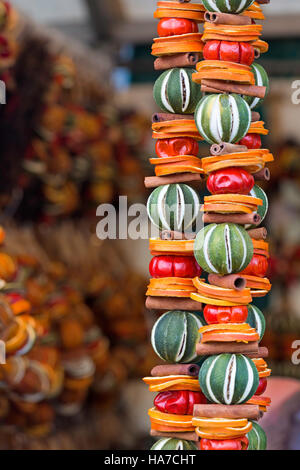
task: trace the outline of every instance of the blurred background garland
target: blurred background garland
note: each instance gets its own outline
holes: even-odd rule
[[[1,225],[0,272],[1,283],[0,302],[0,336],[9,346],[7,363],[0,367],[0,440],[2,448],[110,448],[135,447],[138,436],[134,433],[118,433],[127,410],[120,397],[124,384],[131,378],[140,377],[151,367],[153,354],[146,344],[147,326],[144,314],[144,278],[130,267],[122,252],[108,241],[100,242],[95,236],[96,208],[102,202],[116,202],[119,194],[127,194],[132,202],[143,198],[141,150],[146,137],[147,123],[144,117],[133,109],[118,109],[111,100],[112,90],[100,86],[91,73],[85,73],[84,60],[76,62],[56,37],[39,32],[25,17],[21,17],[7,2],[0,1],[0,78],[6,83],[6,105],[0,107],[0,189]],[[68,431],[72,425],[72,436]]]
[[[0,366],[0,448],[66,448],[149,448],[151,443],[146,443],[147,426],[143,411],[149,406],[143,401],[151,398],[135,379],[147,374],[156,360],[146,338],[151,327],[144,311],[144,293],[147,276],[146,245],[140,246],[134,260],[117,242],[101,242],[95,237],[96,207],[103,202],[117,203],[119,195],[127,194],[131,203],[146,200],[142,176],[151,172],[146,169],[147,156],[151,154],[148,117],[153,108],[152,85],[156,77],[148,50],[155,26],[152,20],[128,22],[116,4],[124,3],[131,12],[153,11],[153,5],[132,1],[87,0],[93,19],[87,30],[95,29],[96,37],[87,41],[98,47],[97,51],[44,25],[39,26],[7,2],[0,0],[0,78],[6,85],[6,105],[0,107],[0,224],[5,228],[0,230],[0,338],[14,339],[21,335],[30,351],[21,355],[13,348],[6,367]],[[270,350],[269,364],[274,375],[300,378],[300,367],[291,363],[292,343],[300,338],[300,146],[297,113],[299,107],[291,104],[291,81],[299,75],[299,16],[286,12],[266,21],[266,33],[272,54],[263,64],[273,80],[266,107],[260,110],[273,133],[266,143],[276,157],[276,164],[271,167],[272,179],[266,186],[270,201],[270,210],[267,223],[272,239],[269,277],[273,285],[272,295],[262,307],[269,323],[263,342]],[[125,82],[129,85],[118,91],[111,86],[112,75],[117,84]],[[136,270],[140,250],[144,269]],[[21,326],[29,323],[29,332]],[[82,376],[73,373],[79,369]],[[76,35],[82,31],[77,26]]]

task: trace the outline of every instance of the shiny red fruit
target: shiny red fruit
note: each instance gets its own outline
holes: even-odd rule
[[[202,392],[184,391],[167,391],[165,392],[160,392],[156,397],[154,401],[155,407],[160,411],[165,413],[183,415],[193,415],[193,408],[195,404],[206,404],[207,400]]]
[[[225,307],[220,306],[206,305],[204,308],[203,312],[205,320],[208,324],[227,323],[243,323],[246,321],[248,314],[248,310],[247,306],[243,306]]]
[[[220,46],[219,54],[220,56],[220,60],[225,61],[235,62],[239,63],[240,61],[240,47],[238,42],[225,41],[221,41]]]
[[[163,37],[193,33],[198,33],[198,26],[197,22],[188,19],[180,18],[164,18],[159,21],[157,29],[159,37]]]
[[[194,257],[190,256],[183,256],[162,255],[153,257],[149,265],[149,271],[151,276],[155,278],[166,277],[173,277],[192,278],[201,275],[202,270],[196,261]]]
[[[256,254],[254,254],[251,261],[244,271],[243,270],[241,274],[251,275],[252,276],[265,277],[267,273],[268,269],[268,261],[266,257],[262,255]]]
[[[248,43],[244,42],[241,42],[239,43],[240,47],[240,58],[239,60],[241,64],[248,65],[250,66],[253,62],[255,58],[254,47]]]
[[[221,41],[215,40],[210,40],[212,41],[207,41],[203,49],[203,56],[205,60],[220,60],[220,47]]]
[[[252,175],[245,170],[240,168],[236,168],[232,167],[232,168],[221,169],[211,173],[207,180],[207,189],[213,194],[239,194],[248,195],[254,185],[254,179]]]
[[[259,384],[257,389],[255,393],[255,395],[261,395],[266,391],[267,385],[267,378],[265,377],[263,377],[259,379]]]
[[[196,140],[192,138],[186,137],[181,137],[179,138],[161,139],[157,140],[155,149],[157,156],[161,158],[170,157],[181,155],[189,155],[198,156],[199,150],[199,146]]]
[[[248,438],[245,436],[241,438],[221,440],[205,439],[201,439],[200,444],[200,450],[247,450],[248,448],[249,443]]]
[[[243,145],[247,147],[249,149],[260,149],[262,145],[261,138],[262,137],[258,134],[250,133],[252,134],[248,134],[242,139],[238,142],[239,145]]]
[[[254,59],[254,49],[252,45],[248,43],[244,42],[230,41],[212,40],[206,42],[203,51],[203,56],[205,60],[217,60],[233,62],[238,63],[249,66],[253,63]]]

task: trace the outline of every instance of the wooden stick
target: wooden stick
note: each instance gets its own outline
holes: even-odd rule
[[[213,418],[221,418],[236,419],[245,418],[255,420],[259,419],[259,405],[250,405],[246,404],[236,405],[210,404],[198,404],[194,405],[193,412],[194,417]]]
[[[215,88],[206,86],[201,83],[201,91],[204,93],[212,93],[216,94],[217,93],[222,93],[220,94],[224,93],[224,91],[220,89]]]
[[[251,120],[252,122],[256,122],[260,120],[260,114],[258,112],[254,111],[252,111],[251,114]]]
[[[150,434],[151,436],[156,437],[167,437],[181,439],[198,442],[199,438],[196,433],[192,432],[173,432],[175,433],[169,432],[162,432],[154,430],[151,429]]]
[[[154,377],[163,377],[173,375],[188,375],[192,377],[197,377],[199,373],[200,367],[199,365],[195,364],[167,364],[165,365],[158,365],[154,367],[151,371],[151,376]]]
[[[220,80],[207,79],[203,79],[201,82],[201,87],[203,86],[208,87],[216,91],[230,93],[234,93],[261,98],[264,98],[266,94],[266,87],[262,86],[241,84],[232,82],[228,82]]]
[[[154,65],[154,70],[167,70],[171,68],[182,67],[194,67],[200,59],[200,55],[198,53],[191,52],[187,53],[181,53],[165,56],[160,57],[155,60]]]
[[[244,290],[246,286],[246,279],[242,276],[238,274],[233,274],[222,276],[214,274],[209,274],[208,276],[208,280],[210,284],[220,287],[231,289],[236,289],[234,290],[240,291]]]
[[[246,224],[253,224],[257,225],[261,222],[261,218],[259,214],[255,213],[247,214],[229,214],[209,213],[205,213],[202,218],[204,223],[234,223],[243,225]]]
[[[266,239],[268,234],[267,231],[268,230],[264,227],[260,227],[254,229],[248,230],[248,235],[249,233],[250,237],[256,240]]]
[[[160,233],[160,238],[163,240],[194,240],[196,237],[196,233],[185,233],[174,231],[165,230]]]
[[[220,144],[213,144],[210,149],[210,151],[211,155],[215,156],[224,155],[232,153],[236,153],[245,152],[249,150],[246,146],[242,145],[233,144],[225,142],[221,142]]]
[[[258,342],[241,343],[235,342],[211,342],[209,343],[198,343],[196,346],[196,351],[199,356],[203,356],[210,355],[226,353],[238,353],[242,354],[251,353],[258,354]]]
[[[244,355],[250,358],[266,358],[270,355],[269,354],[268,348],[264,347],[259,347],[258,349],[258,353],[245,353]]]
[[[261,54],[259,49],[258,48],[254,48],[254,56],[256,60],[260,58]]]
[[[169,310],[202,311],[202,304],[194,300],[190,299],[159,297],[148,296],[146,300],[146,308],[154,310],[163,310],[167,311]]]
[[[194,120],[194,115],[186,114],[180,114],[162,113],[154,113],[152,116],[152,123],[167,122],[167,121],[178,120]],[[256,119],[257,121],[260,119]]]
[[[165,176],[160,176],[146,177],[144,181],[145,187],[148,188],[153,188],[164,185],[168,184],[177,183],[194,182],[192,181],[199,182],[203,179],[202,175],[194,173],[176,173],[176,174]]]
[[[206,11],[204,15],[205,22],[206,21],[214,24],[231,25],[250,25],[252,22],[250,17],[240,15],[223,13],[215,12],[210,12]]]
[[[260,181],[269,181],[270,179],[270,172],[269,168],[266,167],[253,174],[254,179]]]

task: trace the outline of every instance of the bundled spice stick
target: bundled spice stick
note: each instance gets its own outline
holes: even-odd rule
[[[155,167],[156,177],[145,178],[145,185],[154,189],[148,200],[148,217],[161,231],[160,239],[150,239],[151,263],[146,306],[161,313],[152,330],[151,341],[156,354],[169,365],[156,366],[144,381],[156,395],[153,406],[149,411],[152,436],[160,437],[152,449],[257,450],[266,449],[266,436],[257,421],[270,405],[270,399],[264,395],[270,370],[265,360],[269,351],[258,346],[265,332],[265,315],[252,303],[253,297],[265,296],[272,288],[267,276],[269,251],[266,229],[261,226],[268,209],[267,195],[255,181],[270,179],[267,165],[274,160],[269,150],[262,148],[261,136],[268,133],[257,110],[270,89],[266,71],[255,60],[268,50],[268,44],[262,40],[262,26],[255,21],[265,19],[260,4],[251,0],[203,0],[201,4],[180,1],[158,2],[154,16],[159,19],[158,31],[159,37],[154,39],[152,54],[157,57],[154,68],[163,71],[154,86],[154,98],[161,112],[154,115],[152,121],[153,137],[156,141],[156,157],[149,160]],[[205,179],[209,195],[200,203],[198,192],[186,183],[194,180]],[[203,213],[204,228],[190,236],[186,236],[183,221],[193,230],[198,213]],[[198,143],[202,139],[211,145],[210,155],[199,158]],[[172,217],[166,217],[175,205],[176,210]],[[199,31],[199,23],[203,23],[203,31]],[[186,211],[189,202],[193,210]],[[202,271],[207,274],[206,278],[201,277]]]

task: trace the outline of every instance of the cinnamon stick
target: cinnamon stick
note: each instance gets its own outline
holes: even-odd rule
[[[245,343],[231,342],[212,342],[208,343],[198,343],[196,346],[196,351],[199,356],[204,356],[217,354],[228,353],[238,353],[242,354],[251,353],[258,354],[258,343],[256,342]]]
[[[160,238],[163,240],[192,240],[196,238],[196,233],[184,233],[175,231],[165,230],[160,233]]]
[[[193,182],[193,181],[197,182],[201,181],[203,177],[199,174],[194,173],[190,173],[186,172],[188,173],[177,173],[172,175],[164,176],[159,176],[147,177],[144,179],[144,183],[146,188],[153,188],[164,185],[168,184],[177,183]]]
[[[215,93],[213,94],[220,93],[224,93],[224,91],[220,89],[209,87],[205,85],[204,86],[201,82],[201,91],[204,93]]]
[[[168,364],[164,365],[159,365],[154,367],[151,371],[151,376],[154,377],[161,377],[175,375],[187,375],[193,377],[197,377],[199,373],[200,367],[196,364]]]
[[[231,25],[248,25],[252,24],[251,18],[249,17],[244,16],[240,15],[223,13],[215,12],[210,12],[206,11],[204,15],[205,22],[206,21],[214,24]]]
[[[194,67],[200,59],[200,55],[198,53],[191,52],[187,53],[181,53],[165,56],[160,57],[155,60],[154,65],[154,70],[166,70],[171,68],[182,67]]]
[[[199,438],[196,433],[192,432],[162,432],[150,429],[150,435],[154,437],[167,437],[181,439],[198,442]]]
[[[259,419],[259,405],[251,405],[246,404],[236,405],[210,404],[195,404],[193,410],[193,417],[214,418],[221,418],[236,419],[245,418],[255,420]]]
[[[229,93],[233,93],[262,98],[264,98],[266,94],[266,87],[262,86],[252,85],[241,84],[232,82],[228,82],[220,80],[212,79],[203,79],[201,82],[201,86],[205,86],[216,90],[214,91]]]
[[[224,142],[219,143],[221,144],[213,144],[210,149],[210,151],[211,155],[216,156],[228,154],[233,153],[245,152],[249,149],[246,146],[242,145],[233,144]]]
[[[258,112],[254,111],[252,111],[251,114],[251,120],[252,122],[256,122],[260,120],[260,114]]]
[[[258,353],[245,353],[244,355],[250,358],[267,358],[269,356],[269,352],[267,347],[259,347],[258,349]]]
[[[152,116],[152,123],[156,123],[169,121],[176,120],[194,120],[194,115],[188,114],[187,115],[181,114],[158,113],[154,113]]]
[[[261,218],[259,214],[255,213],[247,214],[239,214],[235,213],[229,214],[220,214],[210,212],[212,213],[205,213],[202,219],[204,223],[234,223],[242,225],[249,224],[253,224],[257,225],[261,222]]]
[[[153,310],[163,310],[167,311],[170,310],[198,311],[202,311],[202,305],[201,303],[191,299],[174,298],[158,297],[148,296],[146,300],[146,308]]]
[[[261,55],[260,50],[258,48],[254,48],[254,57],[255,59],[259,59]]]
[[[266,239],[268,234],[267,233],[267,229],[264,227],[259,227],[261,228],[257,228],[249,230],[248,231],[248,235],[249,233],[250,237],[256,240]]]
[[[216,286],[230,289],[234,289],[238,291],[242,291],[246,286],[246,279],[240,275],[238,274],[233,274],[222,276],[214,274],[210,274],[209,273],[208,278],[209,283]]]
[[[254,179],[260,181],[269,181],[270,179],[270,172],[269,168],[266,167],[253,174]]]

